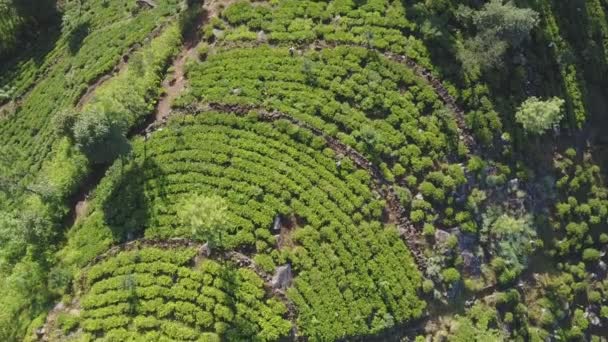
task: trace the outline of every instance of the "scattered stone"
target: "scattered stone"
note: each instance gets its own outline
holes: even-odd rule
[[[451,235],[450,233],[444,230],[440,229],[436,229],[435,234],[435,239],[438,244],[442,244],[446,242],[447,240]]]
[[[281,226],[282,226],[281,219],[280,215],[277,215],[274,220],[273,225],[273,229],[272,227],[273,232],[277,233],[280,232]]]
[[[136,2],[140,7],[141,8],[147,8],[149,9],[154,8],[157,6],[155,2],[151,0],[136,0]]]
[[[224,31],[219,29],[215,29],[215,27],[212,32],[213,32],[213,37],[214,35],[215,39],[219,39],[223,38],[224,34]]]
[[[601,321],[597,314],[590,310],[590,308],[587,308],[584,314],[584,315],[589,321],[591,325],[596,326],[601,326]]]
[[[290,263],[282,266],[277,267],[274,276],[272,277],[271,284],[274,289],[280,289],[284,290],[288,288],[291,284],[293,277]]]
[[[508,182],[509,191],[514,192],[518,190],[519,188],[519,182],[518,178],[514,178]]]
[[[198,250],[199,255],[202,255],[206,257],[209,257],[211,253],[211,251],[208,245],[208,243],[204,243],[199,249],[199,252]]]
[[[61,301],[59,302],[54,306],[53,311],[61,311],[65,309],[65,304]]]
[[[262,30],[260,30],[257,34],[257,41],[260,42],[267,42],[268,40],[266,33]]]
[[[36,329],[36,335],[39,337],[37,338],[42,338],[42,336],[46,334],[46,329],[45,327],[41,327],[41,328]]]
[[[461,256],[463,260],[463,269],[466,274],[473,275],[481,275],[481,266],[482,264],[480,259],[475,254],[470,251],[466,250],[461,253]]]

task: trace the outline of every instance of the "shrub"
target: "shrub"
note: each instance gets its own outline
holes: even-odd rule
[[[460,273],[457,269],[453,268],[449,268],[442,270],[441,274],[443,281],[447,284],[452,284],[460,280]]]

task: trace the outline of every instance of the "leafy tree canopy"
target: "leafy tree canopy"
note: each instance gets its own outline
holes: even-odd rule
[[[184,226],[189,227],[193,238],[205,241],[211,246],[221,246],[221,232],[226,228],[227,222],[227,205],[224,199],[216,195],[208,196],[197,194],[186,197],[182,200],[177,214],[180,221]]]
[[[525,130],[533,134],[541,135],[550,128],[556,128],[563,116],[562,108],[565,102],[563,99],[555,97],[545,101],[539,99],[535,97],[530,97],[524,102],[520,106],[515,116],[518,123],[522,124]]]
[[[512,2],[503,3],[503,0],[492,0],[484,5],[482,9],[476,11],[461,4],[456,14],[464,22],[472,23],[477,33],[474,37],[465,40],[458,50],[458,58],[462,61],[464,71],[472,75],[478,75],[483,70],[500,65],[504,54],[509,46],[516,47],[529,37],[529,32],[536,26],[539,20],[539,14],[532,9],[516,7]]]
[[[105,163],[110,162],[116,158],[129,152],[130,147],[124,133],[124,125],[121,121],[104,111],[93,110],[82,113],[77,119],[74,124],[73,131],[74,138],[77,147],[95,163]]]

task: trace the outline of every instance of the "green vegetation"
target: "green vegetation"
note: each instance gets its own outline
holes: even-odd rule
[[[0,340],[11,340],[24,333],[30,319],[47,310],[46,306],[53,294],[47,287],[47,276],[53,262],[52,251],[57,249],[61,236],[61,226],[68,210],[63,203],[79,186],[89,171],[89,161],[68,140],[57,135],[60,119],[52,119],[56,114],[76,112],[73,108],[89,83],[111,70],[128,48],[148,36],[155,26],[165,20],[157,20],[177,12],[176,1],[162,1],[153,9],[136,13],[131,11],[133,4],[122,1],[94,2],[84,4],[76,26],[86,25],[86,37],[78,42],[72,40],[73,29],[66,28],[50,51],[28,50],[14,63],[3,64],[0,82],[12,89],[11,98],[20,97],[16,110],[0,121],[2,132],[0,136],[3,173],[1,179],[4,192],[0,195],[2,216],[15,223],[2,228],[14,233],[5,237],[6,244],[2,248],[2,279],[0,287],[8,295],[0,298],[0,305],[5,313],[0,318]],[[149,64],[148,81],[132,82],[131,86],[139,85],[139,94],[148,101],[159,91],[149,92],[149,88],[158,89],[161,73],[169,56],[167,51],[174,51],[179,41],[179,32],[175,28],[172,34],[161,35],[163,42],[147,48],[150,62],[156,59],[156,68]],[[73,14],[76,8],[68,7],[64,16]],[[63,123],[63,133],[69,127],[70,119]],[[177,38],[177,43],[169,44],[169,37]],[[35,222],[36,229],[31,229],[30,222]],[[20,325],[13,322],[18,316]],[[156,83],[151,85],[152,74]],[[123,115],[130,113],[114,112]]]
[[[221,247],[222,241],[222,230],[227,226],[226,215],[227,207],[224,199],[217,196],[208,196],[195,195],[184,199],[182,203],[178,204],[178,208],[177,217],[182,221],[182,225],[191,228],[191,236],[196,239],[204,241],[208,244],[210,248],[216,247]]]
[[[247,339],[254,336],[256,341],[273,341],[288,334],[291,324],[283,318],[287,310],[282,302],[265,294],[262,280],[253,271],[228,264],[222,264],[208,259],[193,268],[189,265],[195,255],[195,249],[178,249],[166,250],[150,247],[120,253],[89,268],[84,275],[81,303],[83,309],[76,322],[68,322],[68,328],[78,324],[84,330],[81,338],[126,339],[202,340],[210,341]],[[65,329],[65,320],[59,324]]]
[[[287,294],[297,306],[299,331],[321,340],[376,332],[395,324],[419,317],[425,305],[417,296],[420,276],[406,247],[394,227],[382,225],[379,221],[384,203],[374,198],[370,190],[370,177],[364,170],[357,170],[343,157],[340,169],[336,164],[338,157],[310,132],[284,121],[277,121],[271,124],[257,121],[255,115],[243,118],[228,114],[206,113],[201,116],[176,118],[164,130],[155,132],[149,140],[137,139],[133,145],[134,158],[125,165],[118,161],[97,190],[93,212],[82,225],[71,232],[70,244],[63,254],[67,263],[82,265],[106,248],[109,243],[141,232],[148,238],[193,237],[190,218],[185,222],[174,219],[177,212],[190,212],[184,205],[192,200],[189,194],[196,193],[223,197],[227,206],[221,244],[226,249],[245,248],[270,257],[269,262],[275,265],[290,263],[298,275]],[[277,241],[270,229],[276,215],[296,218],[298,225],[290,235],[291,245],[276,249]],[[379,290],[373,293],[366,291],[369,285]],[[335,312],[345,313],[336,317]]]
[[[458,52],[458,58],[462,61],[464,71],[471,75],[478,75],[481,71],[502,65],[502,59],[508,48],[516,48],[528,37],[530,32],[538,22],[538,13],[530,9],[517,7],[511,2],[504,3],[503,0],[492,0],[484,5],[480,10],[476,11],[468,7],[461,5],[458,9],[456,16],[465,23],[471,23],[477,32],[474,37],[466,39]]]
[[[533,134],[542,134],[549,129],[559,127],[559,122],[563,117],[562,108],[565,101],[558,98],[554,98],[544,101],[534,97],[531,97],[523,103],[515,115],[516,121],[523,126],[525,130]]]
[[[104,340],[165,341],[281,340],[600,341],[608,324],[608,191],[605,185],[604,109],[608,106],[608,3],[604,0],[486,0],[300,0],[234,1],[162,0],[44,1],[0,0],[0,294],[0,341]]]
[[[206,61],[192,66],[188,76],[192,79],[191,92],[180,100],[183,105],[190,104],[193,96],[205,102],[216,102],[228,104],[250,104],[283,111],[326,132],[361,152],[380,166],[386,178],[408,187],[411,194],[421,193],[423,197],[408,201],[405,206],[414,210],[413,221],[431,223],[439,219],[447,224],[459,219],[455,217],[460,213],[462,223],[467,223],[465,208],[455,203],[450,195],[466,182],[463,167],[452,162],[450,157],[467,149],[459,141],[455,122],[431,88],[406,67],[387,60],[377,54],[358,47],[341,47],[306,53],[302,56],[290,56],[288,49],[262,47],[250,49],[232,49],[209,56]],[[312,69],[312,84],[306,69]]]
[[[0,60],[6,61],[15,53],[18,48],[24,47],[25,43],[39,42],[37,39],[41,31],[54,31],[59,23],[59,14],[57,10],[55,1],[51,0],[42,0],[35,3],[25,0],[2,0],[0,3]],[[0,101],[4,100],[0,95]]]

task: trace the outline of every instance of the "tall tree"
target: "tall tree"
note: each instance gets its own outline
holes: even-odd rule
[[[502,57],[509,47],[517,47],[528,37],[530,32],[537,24],[539,20],[539,14],[530,8],[518,8],[511,2],[504,3],[503,0],[491,0],[479,10],[474,10],[466,6],[461,5],[456,14],[463,22],[471,24],[476,32],[475,36],[466,40],[459,48],[458,57],[461,61],[466,72],[472,75],[479,74],[482,70],[501,65]]]
[[[113,115],[101,110],[92,110],[80,114],[74,124],[73,130],[73,134],[76,145],[92,162],[101,164],[110,162],[130,151],[130,146],[125,134],[125,123],[118,119],[118,115]]]

